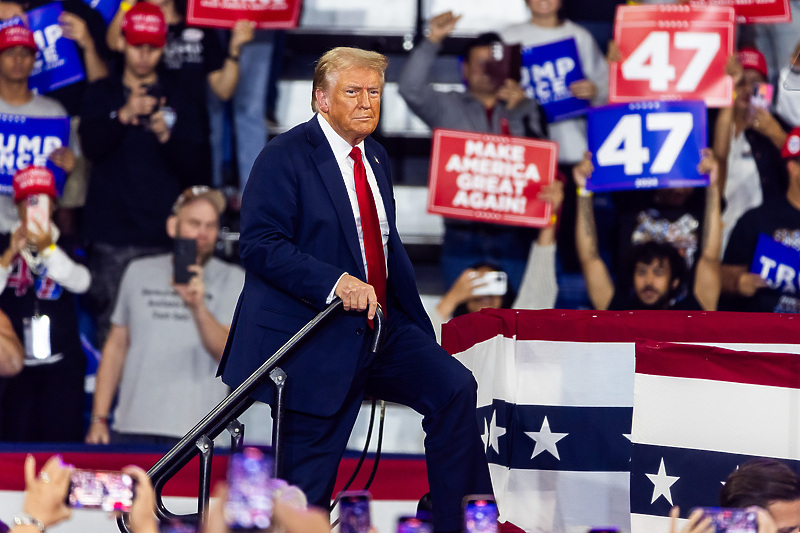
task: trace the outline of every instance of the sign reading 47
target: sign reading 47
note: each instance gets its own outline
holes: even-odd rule
[[[649,101],[614,105],[589,110],[587,131],[589,148],[593,155],[594,172],[586,187],[592,190],[609,190],[697,186],[708,185],[708,177],[699,174],[696,168],[700,160],[700,150],[706,146],[706,106],[700,101],[672,102]]]
[[[728,7],[654,5],[650,6],[621,6],[616,10],[615,39],[620,49],[621,61],[611,65],[609,98],[611,102],[625,102],[641,100],[676,100],[697,99],[704,100],[709,107],[729,106],[732,98],[732,80],[725,73],[725,65],[733,50],[734,28],[734,10]]]

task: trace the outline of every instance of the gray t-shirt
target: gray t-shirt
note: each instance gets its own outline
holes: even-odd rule
[[[188,308],[170,285],[172,270],[172,254],[165,254],[132,261],[124,274],[111,320],[114,325],[128,326],[130,343],[125,361],[120,386],[118,403],[115,411],[113,429],[120,432],[181,437],[226,396],[228,388],[215,376],[218,362],[203,348],[197,327]],[[244,272],[241,267],[213,258],[204,266],[205,304],[220,324],[231,324],[236,303],[244,282]]]
[[[32,100],[20,106],[10,105],[0,97],[0,114],[9,114],[33,117],[46,118],[58,118],[68,116],[64,107],[56,100],[42,95],[34,94]],[[10,232],[12,227],[18,220],[18,215],[13,200],[10,196],[0,195],[0,232]]]
[[[501,30],[500,34],[504,42],[512,44],[519,43],[524,48],[541,45],[574,37],[584,77],[594,82],[597,87],[597,95],[591,103],[594,106],[604,105],[607,101],[608,89],[608,67],[605,59],[593,37],[587,30],[569,20],[564,20],[561,25],[554,28],[541,27],[529,22],[513,25]],[[585,117],[575,117],[548,124],[549,138],[559,144],[559,162],[573,164],[582,160],[587,147],[586,122]]]

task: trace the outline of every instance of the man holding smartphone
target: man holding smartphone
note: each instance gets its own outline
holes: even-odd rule
[[[167,28],[162,12],[155,4],[140,1],[126,13],[122,29],[124,40],[122,72],[94,82],[87,87],[79,131],[84,152],[92,164],[84,216],[84,235],[89,243],[89,266],[95,280],[88,294],[91,310],[97,318],[98,343],[102,345],[108,330],[113,303],[123,271],[131,259],[167,252],[171,243],[163,224],[175,199],[182,189],[209,173],[201,156],[203,143],[198,141],[191,117],[195,111],[184,93],[181,81],[162,73],[159,68],[166,42]]]
[[[219,216],[225,209],[225,199],[219,191],[203,186],[195,186],[187,189],[179,196],[167,221],[167,232],[180,244],[192,240],[196,251],[190,265],[183,255],[184,245],[177,247],[178,252],[133,260],[124,274],[111,320],[112,324],[97,374],[91,422],[85,442],[97,444],[113,442],[174,444],[203,416],[227,395],[227,388],[213,375],[216,365],[222,354],[238,294],[244,282],[244,274],[241,268],[213,257],[218,233]],[[191,273],[187,283],[177,283],[175,279],[180,262]],[[119,397],[114,416],[113,431],[109,430],[110,408],[119,386]]]

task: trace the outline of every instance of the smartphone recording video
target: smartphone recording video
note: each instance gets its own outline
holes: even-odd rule
[[[413,516],[407,516],[398,518],[397,528],[396,533],[433,533],[433,526],[429,521]]]
[[[506,294],[507,290],[507,273],[500,271],[491,271],[483,274],[473,280],[472,285],[473,285],[472,294],[476,296],[493,295],[502,296]]]
[[[339,523],[340,533],[368,533],[371,525],[370,506],[370,494],[365,491],[349,491],[342,492],[337,496],[337,500],[339,509]]]
[[[498,529],[498,510],[496,502],[493,496],[489,495],[469,495],[464,498],[463,510],[464,518],[464,531],[467,533],[497,533]]]
[[[230,458],[228,470],[228,481],[229,487],[228,498],[224,508],[224,516],[227,524],[232,530],[247,531],[253,531],[267,529],[271,523],[273,504],[270,482],[272,478],[273,462],[272,458],[261,450],[254,447],[246,447],[239,453],[233,454]]]
[[[704,517],[711,517],[713,526],[716,533],[757,533],[758,529],[756,512],[748,509],[711,507],[698,508],[703,511]]]
[[[37,233],[46,232],[50,232],[50,197],[45,194],[35,194],[27,197],[26,202],[26,224],[28,232]]]
[[[134,480],[127,474],[113,471],[74,470],[71,475],[69,492],[67,498],[67,504],[74,508],[95,509],[110,512],[116,511],[125,512],[130,511],[134,497]]]

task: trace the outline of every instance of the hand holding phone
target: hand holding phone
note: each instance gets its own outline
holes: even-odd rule
[[[492,271],[479,275],[473,282],[472,296],[494,295],[501,296],[505,295],[507,291],[507,274],[502,271]]]
[[[133,504],[134,494],[134,483],[131,476],[122,472],[114,471],[74,470],[71,476],[69,493],[67,497],[67,504],[74,508],[93,509],[109,512],[119,511],[124,512],[129,512]]]

